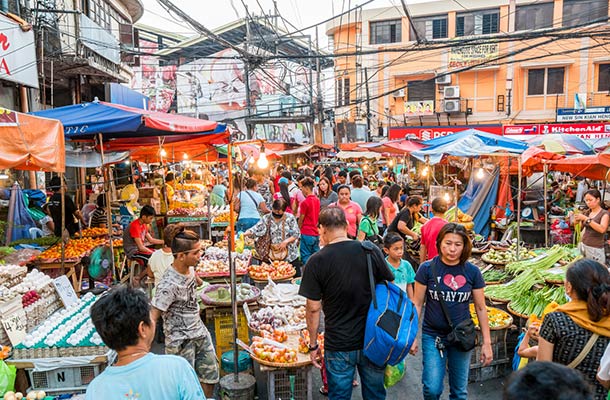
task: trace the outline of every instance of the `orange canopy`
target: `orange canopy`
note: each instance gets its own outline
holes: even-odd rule
[[[42,170],[50,172],[65,172],[65,153],[64,130],[60,121],[51,119],[43,118],[0,108],[0,169]]]

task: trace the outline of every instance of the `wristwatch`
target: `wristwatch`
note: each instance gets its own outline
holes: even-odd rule
[[[585,225],[588,225],[586,226],[590,225],[591,221],[592,223],[592,219],[591,218],[587,218],[586,222],[585,220]]]
[[[318,349],[319,348],[319,344],[317,344],[314,346],[313,347],[308,345],[309,352],[310,351],[314,351]]]

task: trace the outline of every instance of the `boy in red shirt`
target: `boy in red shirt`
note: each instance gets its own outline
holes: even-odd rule
[[[301,190],[305,198],[300,204],[299,209],[298,225],[299,225],[301,234],[300,253],[301,262],[305,265],[310,256],[319,250],[318,218],[320,211],[320,202],[318,197],[313,194],[314,183],[313,179],[306,177],[300,181]]]
[[[431,204],[432,210],[434,216],[421,227],[420,263],[422,263],[433,258],[439,254],[436,247],[436,240],[440,229],[448,222],[443,218],[447,210],[447,205],[443,198],[438,197],[433,199]]]

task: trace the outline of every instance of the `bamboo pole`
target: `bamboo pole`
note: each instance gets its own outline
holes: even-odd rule
[[[114,250],[112,234],[112,223],[110,191],[110,186],[109,184],[110,180],[104,177],[104,192],[106,207],[106,217],[108,233],[110,241],[110,249],[112,254],[110,267],[115,278],[115,281],[118,281],[114,264]],[[105,159],[104,151],[103,146],[103,137],[100,132],[98,135],[99,140],[101,161],[102,170],[104,171],[103,176],[109,176],[110,175],[106,168],[110,167],[104,167]]]
[[[548,211],[548,201],[547,197],[548,183],[547,179],[548,169],[548,164],[544,161],[543,168],[543,172],[544,176],[543,183],[544,208],[545,212],[544,220],[545,240],[545,247],[549,247],[548,217],[550,214]]]

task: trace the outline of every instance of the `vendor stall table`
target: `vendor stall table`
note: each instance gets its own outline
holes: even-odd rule
[[[80,258],[78,261],[68,262],[64,262],[64,268],[66,272],[65,274],[67,278],[71,279],[74,289],[78,294],[81,289],[81,281],[78,276],[82,276],[83,269]],[[62,266],[61,262],[57,262],[47,263],[38,262],[34,265],[42,272],[53,270],[61,270]],[[79,274],[77,274],[77,268],[81,269]]]
[[[254,361],[254,371],[257,384],[258,398],[270,400],[282,399],[313,400],[313,390],[312,365],[294,368],[278,368],[265,366]]]
[[[202,217],[175,216],[170,216],[166,218],[168,224],[180,223],[186,227],[194,227],[198,228],[199,232],[200,238],[210,239],[207,234],[208,230],[208,218],[204,216]]]

